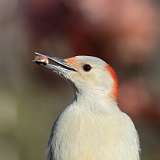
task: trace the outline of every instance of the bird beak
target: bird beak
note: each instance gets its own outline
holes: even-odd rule
[[[64,60],[56,57],[52,57],[45,55],[44,55],[40,53],[34,52],[34,54],[35,58],[34,58],[33,62],[39,65],[44,66],[44,67],[54,71],[60,72],[69,71],[76,71],[76,69],[67,64]]]

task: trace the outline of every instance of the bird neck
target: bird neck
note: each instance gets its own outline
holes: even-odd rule
[[[79,107],[94,111],[103,112],[111,113],[115,112],[120,111],[119,107],[118,107],[116,99],[108,94],[102,90],[97,89],[97,90],[78,91],[76,94],[76,98],[75,103],[78,104]]]

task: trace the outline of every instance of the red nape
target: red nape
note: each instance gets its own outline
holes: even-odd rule
[[[106,67],[108,72],[110,73],[114,81],[113,90],[113,94],[116,99],[118,96],[118,87],[119,89],[118,84],[118,80],[117,75],[114,69],[109,65],[106,66],[108,67]]]

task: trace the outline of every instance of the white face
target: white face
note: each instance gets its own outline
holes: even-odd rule
[[[43,60],[44,58],[42,57],[40,61],[36,61],[36,63],[40,63],[44,65],[45,67],[50,69],[54,71],[68,79],[73,82],[77,89],[81,92],[94,91],[92,90],[105,92],[105,94],[109,93],[114,92],[115,82],[115,80],[112,73],[111,68],[107,63],[99,58],[90,56],[78,56],[70,58],[64,59],[64,60],[45,56],[45,58],[47,57],[48,59],[45,64]],[[40,56],[44,56],[44,55],[39,54],[41,55]]]
[[[76,57],[65,59],[65,61],[69,66],[73,67],[76,71],[70,71],[65,73],[67,74],[64,75],[66,78],[71,80],[79,90],[83,91],[88,90],[101,90],[110,91],[113,87],[114,80],[113,79],[110,73],[107,68],[108,66],[108,64],[104,61],[98,58],[89,56],[76,56]]]

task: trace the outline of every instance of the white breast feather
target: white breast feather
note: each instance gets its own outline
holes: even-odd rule
[[[55,129],[53,138],[51,143],[52,143],[53,154],[55,159],[53,160],[139,160],[139,142],[136,130],[133,123],[129,117],[124,113],[120,111],[110,114],[99,112],[86,111],[83,107],[77,106],[77,103],[75,103],[66,108],[66,109],[61,115],[58,120]]]

